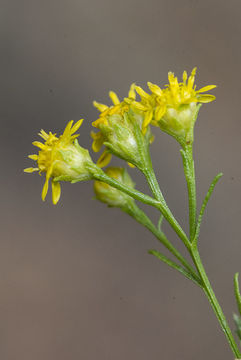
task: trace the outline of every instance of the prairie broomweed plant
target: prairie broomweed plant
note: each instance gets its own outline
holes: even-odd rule
[[[48,191],[50,179],[52,184],[52,198],[54,205],[59,201],[61,189],[59,181],[69,181],[73,183],[84,180],[94,180],[94,191],[97,199],[111,207],[118,207],[151,232],[158,239],[158,244],[165,247],[167,254],[155,249],[147,251],[161,261],[174,269],[198,286],[208,299],[223,331],[230,347],[236,359],[241,359],[241,352],[225,317],[222,309],[211,286],[199,253],[199,238],[202,221],[207,205],[216,185],[221,177],[222,173],[215,176],[210,185],[199,211],[197,204],[196,178],[193,154],[194,126],[201,105],[212,101],[216,98],[207,92],[215,88],[215,85],[209,85],[197,90],[195,83],[196,69],[193,69],[190,76],[184,71],[181,83],[171,71],[168,75],[169,82],[163,89],[155,84],[148,82],[150,93],[145,92],[141,87],[132,84],[127,97],[120,101],[118,97],[112,90],[109,94],[113,104],[109,106],[95,102],[94,105],[100,112],[99,118],[92,124],[98,131],[90,133],[93,139],[92,149],[97,153],[104,146],[104,151],[96,165],[92,162],[88,150],[84,149],[78,144],[76,131],[80,128],[83,120],[79,120],[74,124],[70,120],[63,133],[59,137],[51,132],[47,133],[41,129],[39,134],[44,141],[40,142],[36,141],[32,143],[39,148],[39,153],[28,156],[37,163],[36,167],[26,168],[25,172],[31,173],[37,170],[40,174],[45,173],[46,177],[42,192],[42,197],[44,201]],[[189,220],[189,230],[183,229],[168,206],[153,168],[149,147],[152,138],[151,129],[152,125],[156,126],[166,133],[172,136],[179,142],[187,188]],[[152,194],[146,194],[136,189],[134,183],[125,168],[109,167],[104,171],[100,168],[108,164],[112,155],[116,156],[139,169],[144,176]],[[236,326],[236,333],[241,341],[241,295],[238,280],[238,272],[234,278],[234,288],[238,311],[234,318]],[[167,222],[178,237],[186,251],[184,256],[172,241],[168,239],[162,228],[163,219]],[[146,213],[144,209],[148,204],[160,213],[159,223],[155,225]],[[141,202],[144,206],[140,208],[135,200]],[[135,97],[139,94],[139,100]]]
[[[29,158],[37,162],[37,167],[26,168],[24,171],[28,173],[39,171],[39,174],[46,173],[46,177],[42,192],[42,200],[45,201],[49,186],[49,181],[51,178],[52,190],[52,200],[54,205],[58,203],[61,193],[61,189],[59,181],[68,181],[72,182],[78,180],[86,180],[91,178],[91,174],[85,165],[93,163],[87,150],[79,146],[77,139],[76,139],[79,135],[75,133],[80,127],[84,119],[77,121],[73,126],[73,119],[68,123],[63,133],[59,138],[51,132],[47,133],[43,130],[40,131],[39,135],[44,141],[44,143],[35,140],[32,144],[40,149],[38,153],[39,154],[29,155]]]

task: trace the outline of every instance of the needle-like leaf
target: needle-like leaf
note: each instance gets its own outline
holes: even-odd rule
[[[193,242],[197,242],[199,236],[201,223],[207,204],[214,190],[215,186],[219,180],[223,175],[222,173],[219,173],[213,180],[205,197],[202,205],[201,208],[197,223],[195,235]]]

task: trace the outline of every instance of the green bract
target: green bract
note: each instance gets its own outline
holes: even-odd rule
[[[149,128],[145,134],[142,133],[141,128],[141,121],[144,119],[138,114],[136,114],[131,111],[123,115],[115,114],[108,116],[108,124],[100,124],[99,127],[104,139],[104,144],[109,151],[113,154],[120,158],[121,158],[139,168],[143,168],[143,152],[147,152],[152,135]]]
[[[158,122],[159,127],[165,132],[174,137],[183,147],[188,144],[192,144],[194,137],[193,133],[194,131],[194,127],[198,114],[201,104],[193,103],[180,105],[179,108],[168,107],[166,111],[164,116]]]

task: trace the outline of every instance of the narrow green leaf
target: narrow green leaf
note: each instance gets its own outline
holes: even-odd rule
[[[240,292],[238,279],[239,273],[236,273],[234,276],[234,290],[237,303],[238,309],[241,317],[241,296]]]
[[[233,318],[236,326],[236,333],[240,340],[241,340],[241,320],[240,316],[236,315],[238,314],[233,314]]]
[[[203,216],[208,202],[212,194],[215,187],[215,186],[219,180],[223,175],[222,173],[219,173],[213,180],[205,197],[202,205],[201,208],[197,223],[195,235],[194,240],[195,243],[198,239],[198,237],[200,232],[200,228]]]
[[[175,269],[185,276],[187,278],[190,280],[191,280],[200,287],[202,288],[201,284],[193,277],[191,273],[190,273],[181,266],[176,263],[161,253],[156,250],[154,250],[152,249],[147,252],[152,255],[153,255],[171,267]]]

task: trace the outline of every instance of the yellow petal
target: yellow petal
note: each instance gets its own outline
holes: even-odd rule
[[[48,185],[49,179],[46,175],[46,180],[42,190],[42,199],[44,202],[48,191]]]
[[[134,100],[136,99],[135,84],[134,82],[132,85],[131,83],[130,89],[128,95],[128,97]]]
[[[197,93],[201,93],[206,92],[215,88],[216,88],[216,85],[210,85],[206,86],[202,88],[195,92]]]
[[[32,144],[35,146],[36,146],[43,150],[44,149],[47,147],[42,143],[38,141],[34,141]]]
[[[187,86],[189,91],[192,89],[194,84],[196,72],[197,68],[195,67],[192,71],[190,76],[189,77]]]
[[[31,173],[39,170],[39,168],[35,168],[31,167],[30,168],[26,168],[25,167],[24,172],[28,173]]]
[[[103,153],[101,155],[97,162],[97,165],[100,167],[104,167],[108,165],[111,159],[112,155],[105,149]]]
[[[185,70],[183,73],[183,81],[184,85],[186,85],[187,77],[187,73]]]
[[[99,103],[95,101],[93,101],[93,103],[94,107],[95,107],[101,112],[102,112],[108,109],[108,106],[104,104]]]
[[[161,88],[157,85],[150,82],[147,83],[149,88],[151,91],[152,92],[156,95],[158,96],[162,96],[162,92]]]
[[[174,83],[176,78],[175,77],[173,72],[169,71],[168,74],[168,79],[170,84],[173,84]]]
[[[112,91],[109,92],[109,97],[110,97],[114,105],[116,105],[120,104],[120,101],[116,93]]]
[[[79,120],[75,123],[71,129],[71,134],[73,134],[79,129],[82,124],[84,120],[85,119],[81,119]]]
[[[138,94],[142,97],[148,99],[150,95],[143,90],[140,86],[135,86],[135,89]]]
[[[68,122],[66,126],[62,136],[63,138],[70,133],[72,125],[74,121],[72,120]]]
[[[162,118],[166,111],[166,106],[159,106],[156,108],[155,115],[155,120],[158,121]]]
[[[61,187],[59,182],[54,182],[52,179],[52,201],[54,205],[56,205],[60,198],[61,192]]]
[[[99,152],[103,144],[104,140],[102,133],[100,132],[97,133],[91,132],[91,136],[93,139],[94,140],[92,144],[92,148],[94,152]]]
[[[191,76],[195,76],[196,75],[197,67],[194,67],[191,73]]]
[[[146,106],[142,105],[140,102],[134,101],[133,101],[132,105],[137,109],[143,111],[147,110],[146,109]]]
[[[38,155],[36,154],[32,154],[34,155],[28,155],[28,159],[29,158],[36,161],[38,159]]]
[[[213,101],[217,98],[213,95],[205,94],[207,95],[202,95],[198,96],[198,102],[203,103],[208,103]]]
[[[47,140],[49,136],[42,128],[38,135],[40,136],[45,140]]]
[[[144,120],[142,126],[142,130],[144,130],[150,123],[152,119],[153,115],[153,111],[147,111],[145,115]]]

